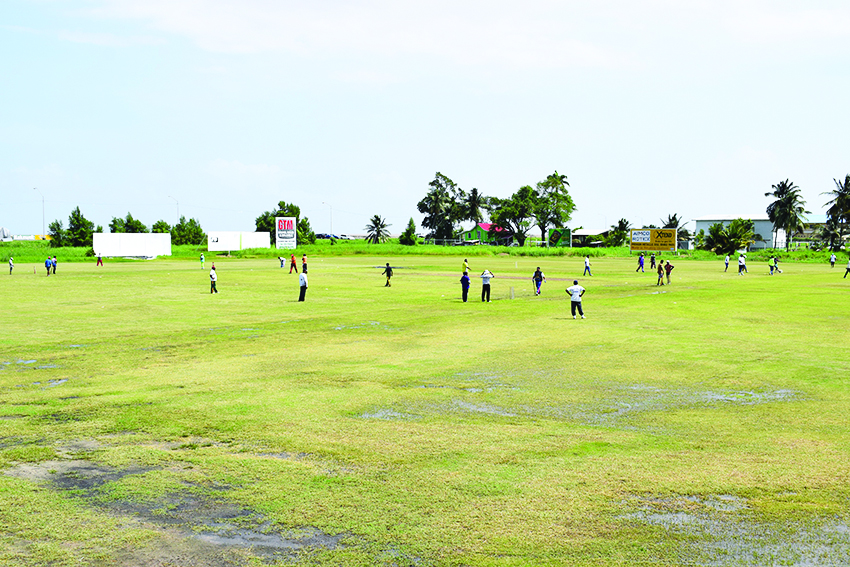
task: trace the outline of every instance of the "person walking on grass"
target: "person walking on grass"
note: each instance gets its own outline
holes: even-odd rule
[[[570,294],[571,298],[571,313],[574,319],[576,319],[576,310],[582,319],[586,318],[583,312],[582,305],[582,297],[586,290],[578,284],[578,280],[574,280],[574,285],[566,289],[566,292]]]
[[[55,255],[54,255],[51,262],[52,270],[52,272],[55,276],[56,272],[57,264],[57,259]]]
[[[52,264],[51,258],[48,256],[44,264],[46,269],[47,275],[48,276],[50,275]]]
[[[590,267],[591,265],[589,258],[589,256],[585,256],[584,261],[584,266],[585,264],[583,275],[587,275],[592,276]]]
[[[774,258],[770,257],[767,262],[768,262],[769,270],[769,275],[774,275]]]
[[[210,271],[210,273],[211,293],[218,293],[216,285],[217,279],[217,274],[215,266],[213,265]]]
[[[536,294],[538,297],[541,293],[541,289],[542,283],[546,281],[545,275],[538,266],[532,277],[534,283],[536,288]]]
[[[464,273],[468,273],[470,271],[470,267],[467,259],[464,259],[463,263],[462,270]]]
[[[291,256],[290,263],[290,272],[288,273],[292,274],[294,270],[297,276],[298,272],[297,266],[296,259],[294,252]]]
[[[845,273],[843,277],[845,280],[846,278],[848,273],[850,273],[850,259],[848,259],[848,262]]]
[[[386,282],[385,287],[391,287],[391,279],[393,275],[393,270],[389,263],[386,263],[386,267],[382,273],[382,275],[386,275]]]
[[[482,283],[482,291],[481,296],[482,302],[490,302],[491,287],[490,280],[495,277],[493,273],[486,269],[481,275]]]
[[[304,302],[308,286],[308,280],[306,267],[299,276],[300,292],[298,302]]]
[[[9,274],[12,275],[12,273],[14,266],[13,257],[10,256],[9,263]]]
[[[200,255],[200,261],[202,268],[202,270],[205,269],[205,256],[202,252]]]
[[[650,256],[650,267],[651,269],[655,269],[656,267],[656,257],[654,251]]]
[[[657,266],[657,286],[659,285],[663,286],[664,284],[664,266],[663,262],[659,262]]]
[[[464,271],[463,275],[460,280],[462,288],[462,301],[467,303],[469,289],[470,289],[471,282],[468,273],[468,271]]]
[[[671,273],[674,268],[674,267],[670,261],[668,260],[665,265],[664,270],[665,270],[667,283],[668,285],[672,282],[670,277]]]
[[[829,261],[832,269],[834,267],[836,261],[836,257],[834,253],[832,253],[829,259]]]
[[[643,253],[640,253],[638,260],[638,268],[637,266],[636,272],[645,272],[644,267],[645,259]]]
[[[724,272],[727,272],[728,270],[730,259],[729,255],[727,254],[725,257],[724,261],[725,263],[725,267]]]
[[[738,260],[738,275],[743,275],[746,268],[745,262],[745,258],[743,254],[740,254]]]

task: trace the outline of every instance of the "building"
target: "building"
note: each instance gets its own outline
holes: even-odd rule
[[[602,246],[603,239],[609,235],[611,229],[587,229],[581,228],[572,231],[572,244],[579,247],[590,246],[594,247],[598,246]]]
[[[762,238],[753,243],[749,248],[756,249],[773,248],[774,244],[775,230],[773,223],[769,220],[766,213],[762,213],[757,215],[710,215],[692,219],[696,222],[695,235],[699,234],[702,229],[708,235],[710,225],[722,222],[724,226],[728,226],[733,220],[740,218],[753,221],[755,234]]]
[[[508,236],[500,236],[500,233],[507,233],[503,228],[495,227],[495,235],[490,234],[491,223],[477,223],[474,227],[461,233],[461,239],[464,244],[504,244],[506,239],[512,239]]]

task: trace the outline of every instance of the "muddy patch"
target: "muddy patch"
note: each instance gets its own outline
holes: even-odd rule
[[[780,522],[765,522],[755,518],[745,499],[730,495],[716,495],[707,497],[689,496],[666,498],[637,498],[626,504],[636,510],[621,517],[625,521],[653,525],[683,537],[683,552],[688,564],[724,567],[742,565],[850,565],[850,526],[837,518],[817,518]]]

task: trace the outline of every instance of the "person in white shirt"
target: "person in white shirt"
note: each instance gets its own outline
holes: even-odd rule
[[[584,263],[585,265],[583,275],[588,275],[592,276],[590,267],[590,263],[589,256],[584,257]]]
[[[308,286],[308,280],[306,268],[306,264],[305,267],[299,277],[300,293],[298,301],[303,303],[305,300],[306,293]]]
[[[725,257],[725,267],[724,272],[728,271],[729,261],[730,263],[730,258],[728,254]]]
[[[10,256],[9,261],[9,273],[11,276],[12,272],[13,268],[14,268],[13,257]]]
[[[495,275],[488,270],[486,268],[481,275],[482,281],[482,295],[481,293],[482,302],[490,302],[490,296],[491,290],[490,281]]]
[[[218,293],[216,286],[217,279],[217,275],[216,270],[214,265],[213,265],[210,271],[211,293]]]
[[[566,289],[566,292],[571,295],[571,313],[574,319],[576,319],[576,310],[583,320],[586,318],[583,312],[582,305],[582,297],[586,290],[578,284],[578,280],[574,280],[574,285]]]
[[[831,265],[831,268],[834,268],[836,257],[834,253],[832,253],[830,257],[829,261]]]
[[[743,275],[746,270],[745,257],[742,253],[740,256],[739,254],[738,265],[738,275]]]
[[[846,278],[848,273],[850,273],[850,260],[848,260],[847,268],[846,269],[845,273],[843,277]]]

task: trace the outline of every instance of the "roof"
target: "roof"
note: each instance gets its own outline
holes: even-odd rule
[[[766,213],[760,213],[756,215],[744,215],[740,214],[730,215],[709,215],[695,218],[690,220],[697,221],[711,221],[715,222],[724,221],[731,221],[739,218],[757,221],[770,221]]]
[[[490,229],[492,225],[491,223],[476,223],[478,224],[474,227],[465,232],[469,232],[469,230],[473,230],[477,228],[481,228],[485,231],[489,232]],[[504,231],[504,229],[500,227],[495,227],[495,232],[500,232]]]

